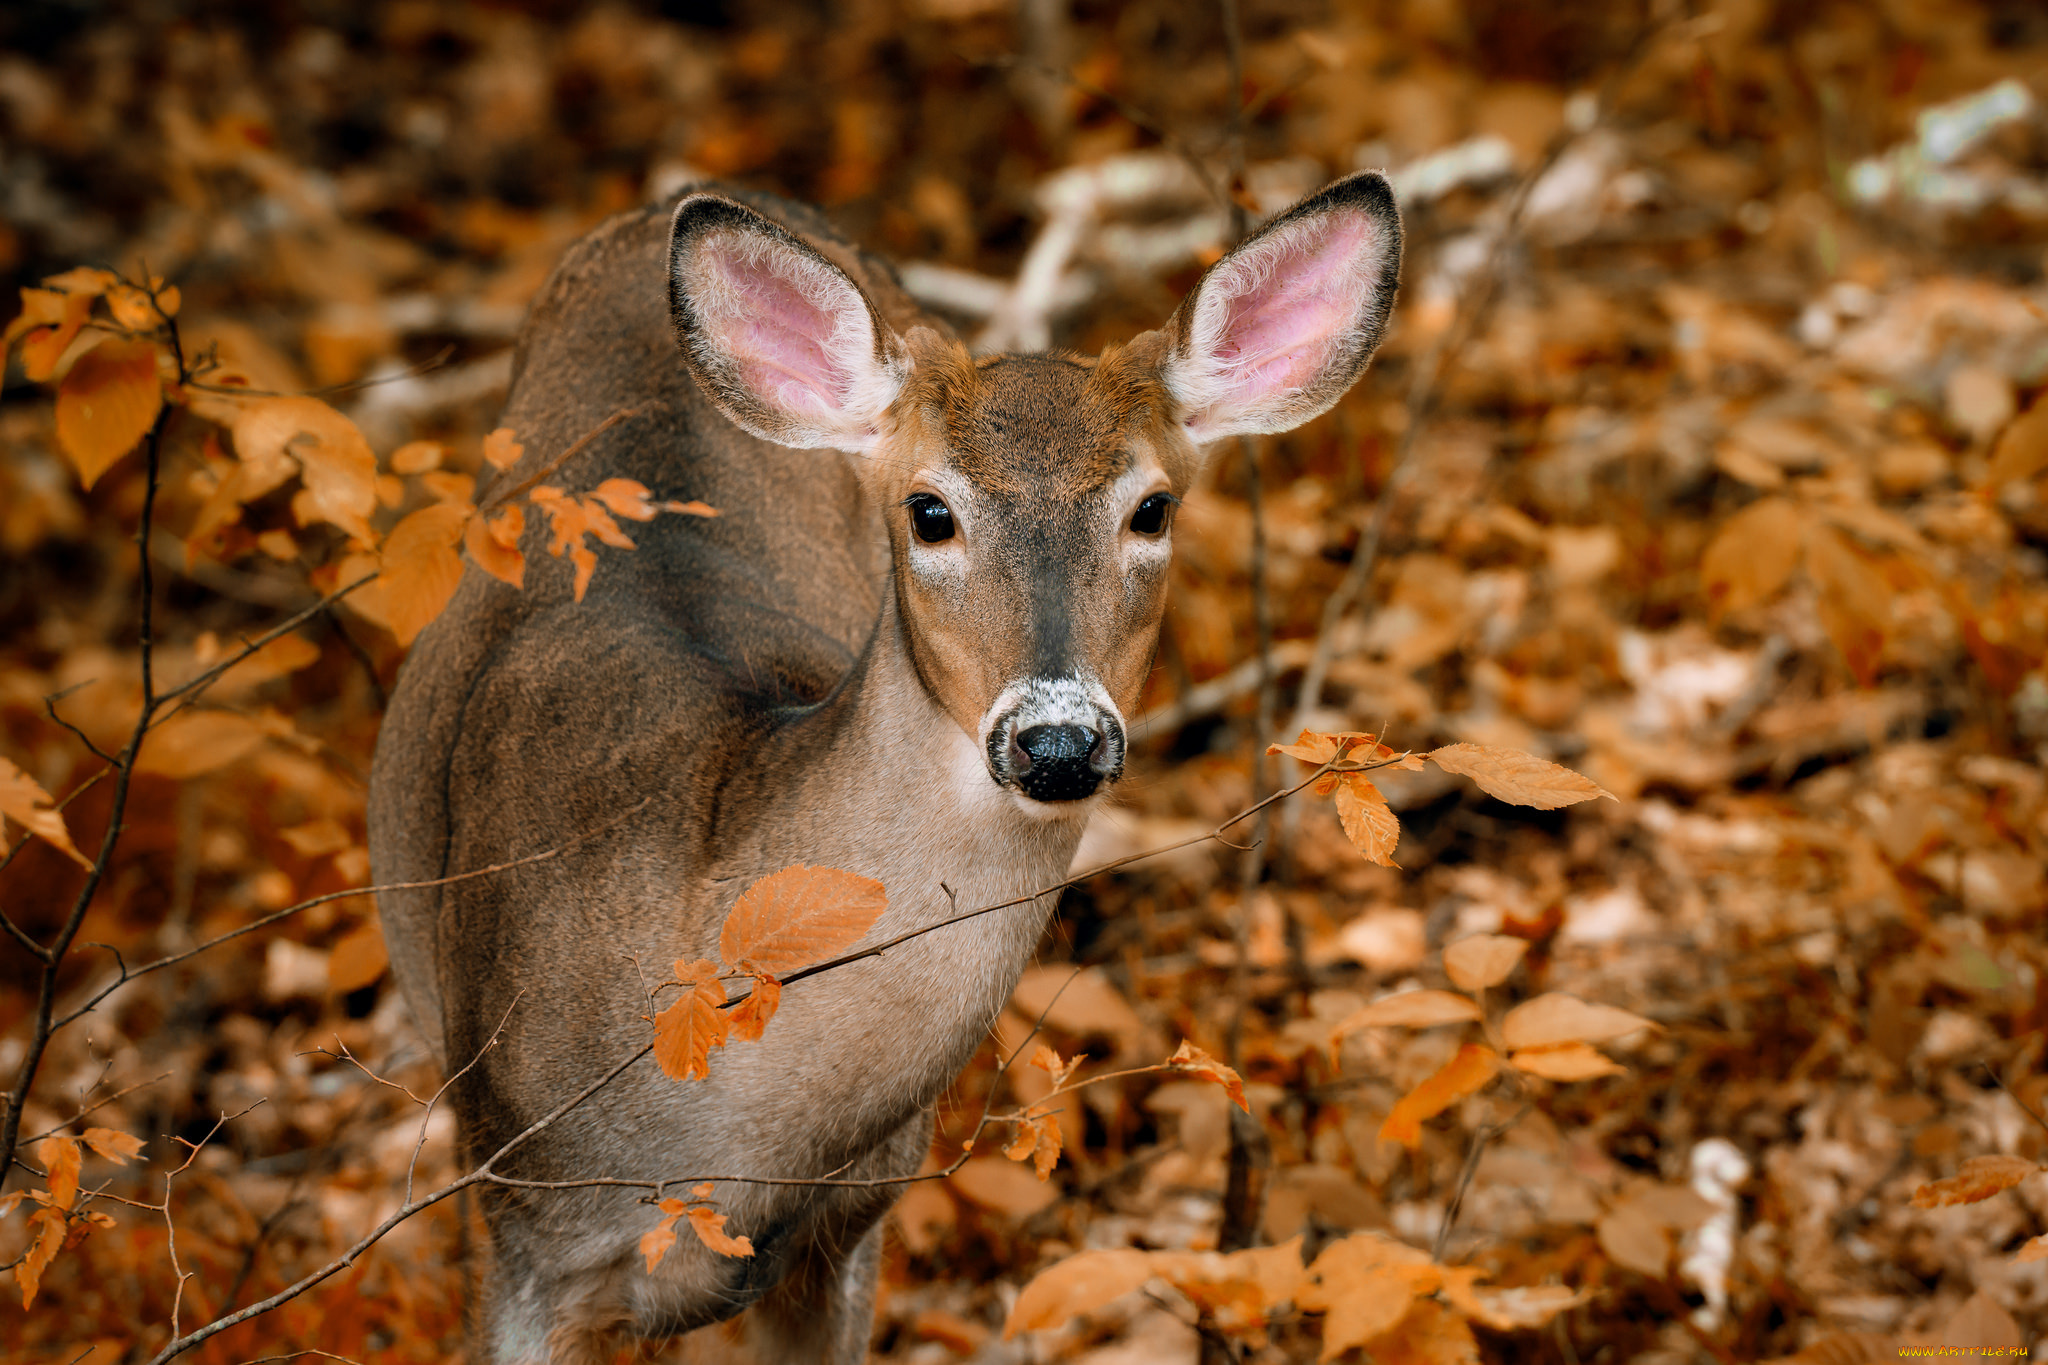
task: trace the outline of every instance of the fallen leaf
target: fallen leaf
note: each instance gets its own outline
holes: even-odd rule
[[[1021,1332],[1061,1327],[1079,1314],[1096,1311],[1140,1287],[1154,1275],[1151,1258],[1143,1251],[1127,1248],[1079,1252],[1038,1273],[1019,1293],[1006,1318],[1003,1333],[1006,1340]]]
[[[1919,1186],[1912,1197],[1913,1207],[1927,1209],[1979,1202],[2020,1183],[2043,1168],[2037,1163],[2015,1156],[1995,1154],[1972,1157],[1965,1161],[1956,1175]]]
[[[1002,1157],[977,1157],[967,1162],[949,1178],[950,1188],[977,1205],[1014,1218],[1024,1218],[1049,1206],[1059,1199],[1059,1190]]]
[[[328,957],[328,989],[334,995],[344,995],[372,984],[382,976],[388,965],[388,954],[381,927],[374,919],[361,925],[336,942]]]
[[[726,962],[781,976],[844,953],[871,929],[887,907],[886,889],[878,881],[836,868],[795,865],[758,880],[741,894],[726,919],[720,934],[720,952]]]
[[[266,730],[251,718],[227,711],[185,710],[154,726],[142,746],[135,767],[135,773],[184,780],[220,769],[252,752],[266,738]]]
[[[1357,1233],[1326,1246],[1311,1266],[1297,1299],[1302,1309],[1325,1312],[1321,1359],[1327,1361],[1398,1326],[1419,1297],[1436,1291],[1442,1272],[1424,1252],[1374,1233]]]
[[[1525,752],[1460,743],[1439,748],[1424,756],[1448,773],[1470,776],[1483,792],[1507,803],[1541,809],[1554,809],[1601,797],[1615,799],[1612,794],[1576,772]]]
[[[1745,610],[1770,598],[1788,581],[1799,560],[1803,516],[1794,504],[1782,497],[1764,497],[1729,518],[1702,554],[1699,570],[1701,586],[1715,621],[1728,612]]]
[[[1439,1291],[1443,1298],[1469,1319],[1496,1331],[1528,1330],[1544,1326],[1561,1313],[1590,1300],[1591,1294],[1574,1291],[1563,1285],[1543,1285],[1499,1288],[1478,1286],[1471,1281],[1476,1277],[1449,1272]]]
[[[1477,1344],[1466,1321],[1455,1311],[1433,1299],[1420,1299],[1393,1329],[1363,1344],[1373,1365],[1479,1365],[1480,1357]]]

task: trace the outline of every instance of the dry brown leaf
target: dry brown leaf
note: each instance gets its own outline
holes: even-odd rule
[[[336,852],[351,845],[353,840],[349,831],[337,821],[328,817],[279,830],[280,836],[301,856],[315,858]]]
[[[2008,484],[2032,479],[2048,469],[2048,392],[2037,397],[2025,413],[2008,425],[1996,443],[1983,483],[1994,494]]]
[[[1504,935],[1478,935],[1450,944],[1444,949],[1443,960],[1446,973],[1457,986],[1466,991],[1476,992],[1498,984],[1507,978],[1522,959],[1528,948],[1528,940]]]
[[[609,478],[600,483],[589,495],[615,515],[638,521],[652,520],[661,510],[649,503],[649,489],[638,481],[621,478]]]
[[[1057,1162],[1062,1150],[1062,1136],[1056,1113],[1028,1114],[1020,1121],[1016,1135],[1004,1151],[1004,1155],[1014,1161],[1032,1160],[1038,1180],[1045,1181]]]
[[[1448,1270],[1438,1293],[1467,1318],[1496,1331],[1526,1330],[1543,1327],[1559,1314],[1589,1300],[1591,1295],[1558,1284],[1514,1287],[1483,1287],[1475,1283],[1480,1273],[1467,1270]]]
[[[1602,1249],[1615,1264],[1651,1279],[1663,1279],[1668,1271],[1671,1251],[1671,1238],[1665,1225],[1645,1205],[1630,1201],[1602,1216],[1595,1226],[1596,1237]]]
[[[736,1041],[754,1041],[760,1038],[766,1026],[778,1009],[781,996],[781,984],[774,976],[765,974],[753,976],[751,993],[729,1011],[730,1034]]]
[[[1250,1112],[1239,1074],[1221,1061],[1184,1039],[1179,1047],[1166,1063],[1169,1068],[1196,1076],[1222,1086],[1236,1105],[1246,1113]]]
[[[684,1212],[694,1233],[705,1246],[719,1255],[738,1258],[750,1257],[754,1254],[750,1239],[744,1236],[734,1237],[724,1232],[727,1216],[706,1205],[692,1204]]]
[[[54,1259],[66,1236],[67,1220],[64,1213],[54,1207],[39,1207],[29,1215],[28,1224],[34,1231],[34,1241],[15,1268],[17,1282],[21,1289],[24,1309],[31,1307],[38,1292],[42,1275]]]
[[[655,1015],[655,1059],[664,1073],[674,1079],[702,1078],[708,1074],[709,1051],[725,1044],[730,1025],[727,1014],[721,1007],[727,996],[716,965],[704,958],[690,963],[676,962],[676,979],[684,986],[684,993],[677,1001]]]
[[[523,446],[516,441],[513,428],[501,427],[487,434],[482,445],[482,457],[494,468],[500,471],[508,471],[517,463],[523,452]]]
[[[461,558],[458,549],[471,513],[467,507],[437,502],[409,514],[394,527],[381,549],[379,580],[371,590],[379,595],[382,620],[401,645],[410,645],[424,627],[440,614],[458,587],[461,576]]]
[[[1150,1256],[1144,1251],[1127,1248],[1079,1252],[1037,1274],[1019,1293],[1006,1318],[1003,1335],[1006,1340],[1021,1332],[1058,1328],[1079,1314],[1097,1311],[1123,1295],[1141,1287],[1155,1273]]]
[[[1484,1045],[1467,1043],[1443,1067],[1396,1102],[1379,1131],[1379,1138],[1413,1148],[1420,1143],[1422,1123],[1484,1087],[1497,1074],[1500,1064],[1499,1055]]]
[[[53,800],[39,784],[4,758],[0,758],[0,813],[58,848],[82,866],[90,868],[91,864],[74,845],[61,811],[55,809]]]
[[[1626,1068],[1583,1042],[1567,1042],[1543,1047],[1521,1049],[1511,1054],[1509,1061],[1517,1070],[1546,1079],[1565,1082],[1579,1081],[1626,1073]]]
[[[331,994],[344,995],[372,984],[382,976],[388,965],[388,953],[380,925],[371,919],[336,942],[328,957],[328,984]]]
[[[1055,1049],[1041,1044],[1036,1047],[1028,1064],[1032,1067],[1046,1072],[1050,1077],[1055,1088],[1065,1085],[1075,1071],[1087,1058],[1087,1054],[1081,1052],[1070,1059],[1062,1059]]]
[[[1434,1299],[1421,1299],[1394,1329],[1366,1343],[1368,1356],[1374,1365],[1479,1365],[1480,1358],[1476,1342],[1464,1318]]]
[[[141,749],[134,772],[180,780],[215,771],[247,755],[263,742],[267,732],[256,720],[233,712],[190,710],[179,712],[152,728]]]
[[[55,407],[55,428],[59,446],[76,471],[83,487],[90,489],[107,469],[135,448],[154,425],[162,408],[163,385],[158,370],[157,347],[150,341],[112,338],[99,343],[76,361],[59,385]]]
[[[1342,776],[1335,789],[1334,806],[1345,834],[1367,860],[1385,866],[1398,866],[1391,857],[1400,840],[1400,825],[1384,796],[1363,773],[1347,773]]]
[[[1722,527],[1702,554],[1699,570],[1701,585],[1714,620],[1731,611],[1740,611],[1769,599],[1787,582],[1798,563],[1804,517],[1794,504],[1782,497],[1765,497],[1736,513]]]
[[[368,519],[376,507],[376,457],[353,422],[329,405],[315,398],[297,396],[236,400],[229,421],[236,452],[243,461],[262,464],[287,455],[297,460],[307,497],[303,506],[316,518],[334,524],[366,547],[376,540]]]
[[[515,588],[523,588],[525,559],[517,544],[524,531],[525,518],[523,505],[516,503],[487,518],[481,511],[470,518],[465,529],[465,544],[472,559],[489,574]]]
[[[1327,1361],[1392,1329],[1401,1322],[1419,1297],[1436,1291],[1443,1274],[1424,1252],[1374,1233],[1358,1233],[1328,1245],[1315,1260],[1296,1298],[1302,1309],[1325,1312],[1321,1360]]]
[[[37,1145],[37,1156],[45,1163],[46,1177],[52,1204],[59,1209],[69,1210],[75,1205],[80,1185],[81,1163],[81,1147],[77,1138],[60,1134],[44,1138]]]
[[[1913,1207],[1926,1209],[1978,1202],[2017,1185],[2044,1167],[2037,1163],[2015,1156],[1994,1154],[1972,1157],[1965,1161],[1956,1175],[1922,1185],[1916,1189],[1912,1201]]]
[[[121,1131],[100,1127],[88,1127],[81,1133],[81,1141],[97,1155],[124,1164],[137,1158],[144,1144],[142,1139]]]
[[[1484,1016],[1478,1004],[1467,996],[1441,990],[1409,990],[1376,1000],[1346,1017],[1332,1029],[1334,1035],[1342,1035],[1363,1027],[1382,1026],[1425,1028],[1448,1024],[1481,1021]]]
[[[53,376],[57,364],[90,316],[93,296],[45,288],[25,288],[21,290],[22,312],[10,323],[0,343],[0,351],[20,337],[25,337],[21,350],[24,376],[32,382],[45,382]]]
[[[1010,1161],[999,1157],[977,1157],[967,1162],[949,1177],[950,1188],[975,1204],[1013,1218],[1027,1217],[1056,1202],[1060,1196],[1057,1188],[1043,1182]]]
[[[761,878],[741,894],[725,921],[720,935],[720,952],[726,962],[780,977],[846,952],[868,932],[888,907],[883,883],[841,869],[796,865]]]
[[[1611,794],[1584,776],[1562,766],[1521,751],[1460,743],[1442,747],[1424,756],[1447,772],[1468,776],[1486,793],[1506,803],[1548,810],[1598,798],[1616,799]]]
[[[392,452],[388,464],[393,473],[401,475],[417,475],[438,469],[445,458],[446,449],[440,442],[429,440],[415,440],[402,445]]]
[[[1832,526],[1817,524],[1809,528],[1806,555],[1807,572],[1816,589],[1816,609],[1822,625],[1860,685],[1870,686],[1875,680],[1889,631],[1894,591],[1872,560]]]
[[[1619,1008],[1585,1002],[1567,994],[1550,993],[1526,1002],[1509,1011],[1502,1022],[1502,1038],[1511,1052],[1572,1042],[1594,1043],[1613,1040],[1643,1029],[1656,1029],[1654,1022]]]

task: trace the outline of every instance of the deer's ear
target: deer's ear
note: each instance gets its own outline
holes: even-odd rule
[[[751,209],[716,194],[696,194],[682,200],[672,222],[669,262],[671,319],[693,378],[727,417],[752,434],[787,446],[866,453],[880,440],[884,415],[910,373],[909,353],[848,274],[787,230]]]
[[[1381,338],[1398,283],[1402,229],[1392,190],[1384,177],[1368,171],[1338,181],[1275,218],[1209,269],[1168,324],[1169,348],[1162,375],[1190,437],[1199,445],[1235,434],[1275,432],[1293,428],[1329,409],[1362,373]]]

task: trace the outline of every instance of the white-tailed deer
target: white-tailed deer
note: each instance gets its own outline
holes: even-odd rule
[[[504,419],[526,446],[515,479],[549,464],[613,415],[627,410],[559,472],[574,487],[616,474],[720,510],[717,519],[668,517],[635,529],[638,551],[609,557],[581,605],[529,526],[523,592],[473,569],[405,666],[382,733],[370,795],[371,846],[379,882],[431,880],[570,844],[559,856],[437,888],[384,894],[382,912],[397,981],[445,1067],[475,1063],[452,1091],[467,1151],[488,1154],[648,1042],[650,1003],[636,969],[714,955],[721,922],[744,887],[792,863],[840,867],[883,882],[889,905],[868,943],[1059,880],[1097,797],[1124,767],[1125,726],[1153,657],[1165,597],[1173,512],[1212,440],[1295,427],[1332,406],[1366,367],[1391,307],[1400,261],[1400,221],[1386,180],[1363,173],[1337,182],[1270,222],[1209,269],[1166,326],[1092,360],[1061,354],[973,356],[809,209],[734,192],[701,193],[614,219],[575,246],[531,307]],[[646,1061],[519,1147],[504,1172],[537,1182],[603,1176],[903,1177],[926,1158],[936,1101],[984,1037],[1040,937],[1051,897],[919,937],[867,960],[792,985],[763,1038],[724,1049],[706,1080],[672,1082]],[[739,1334],[756,1358],[809,1364],[864,1358],[884,1212],[896,1189],[723,1183],[712,1197],[756,1254],[721,1258],[685,1237],[650,1275],[635,1245],[656,1217],[634,1189],[488,1190],[483,1355],[495,1362],[606,1360],[618,1333],[676,1334],[747,1313]]]

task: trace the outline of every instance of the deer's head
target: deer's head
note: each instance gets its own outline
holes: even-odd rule
[[[1369,172],[1339,181],[1268,223],[1208,270],[1165,326],[1091,360],[1057,353],[977,357],[930,327],[895,333],[853,279],[808,244],[754,211],[713,193],[686,197],[673,218],[670,282],[673,318],[692,376],[733,422],[757,436],[789,446],[847,451],[889,526],[897,616],[919,682],[985,753],[988,775],[1039,816],[1075,814],[1124,764],[1124,716],[1135,706],[1155,649],[1166,593],[1174,510],[1200,468],[1204,447],[1229,435],[1286,431],[1329,409],[1366,368],[1391,308],[1400,265],[1401,225],[1387,181]]]

